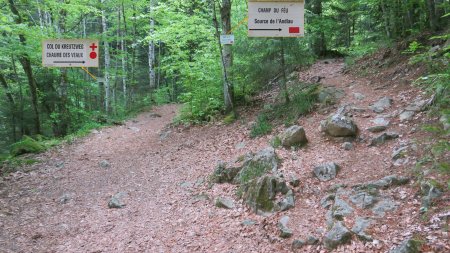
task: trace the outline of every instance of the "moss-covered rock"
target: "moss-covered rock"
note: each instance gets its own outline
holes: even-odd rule
[[[265,175],[256,179],[255,179],[248,183],[245,187],[243,198],[245,203],[257,213],[264,212],[266,213],[275,211],[278,206],[274,202],[276,198],[277,193],[286,194],[289,190],[286,184],[282,179],[275,176],[269,175]]]
[[[28,136],[24,136],[21,141],[15,143],[11,145],[10,152],[11,156],[17,156],[28,153],[39,153],[44,151],[47,149],[42,144],[32,138]]]

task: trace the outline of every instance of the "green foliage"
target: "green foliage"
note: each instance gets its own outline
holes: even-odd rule
[[[153,94],[153,97],[156,104],[159,105],[170,103],[172,101],[171,96],[171,95],[173,92],[173,90],[169,87],[162,87],[160,88],[155,90]]]
[[[259,177],[260,177],[267,172],[269,168],[268,166],[264,166],[258,163],[254,164],[250,164],[244,167],[238,175],[238,180],[239,178],[240,185],[245,185],[249,182]]]
[[[40,143],[32,138],[28,136],[24,136],[21,141],[15,143],[11,145],[10,152],[11,155],[15,157],[23,154],[32,153],[40,153],[46,150],[46,147],[44,146]]]
[[[253,138],[254,138],[268,134],[272,131],[272,126],[268,119],[268,117],[266,114],[262,113],[258,115],[256,123],[253,125],[251,130],[250,137]]]
[[[423,49],[425,47],[422,44],[416,41],[414,41],[410,43],[408,49],[403,52],[406,53],[413,54],[418,52],[418,51]]]
[[[224,124],[228,125],[231,124],[236,121],[236,113],[233,112],[225,116],[223,120]]]
[[[279,136],[275,136],[270,142],[270,145],[274,148],[279,148],[282,144],[282,142]]]

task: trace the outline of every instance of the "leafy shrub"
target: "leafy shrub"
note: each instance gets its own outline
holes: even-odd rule
[[[11,145],[10,154],[13,156],[17,156],[28,153],[39,153],[44,151],[47,149],[42,144],[32,138],[28,136],[24,136],[21,141],[15,143]]]
[[[262,113],[263,114],[258,115],[256,123],[252,126],[252,131],[251,129],[250,137],[253,138],[260,136],[262,136],[268,134],[272,131],[272,126],[270,122],[269,123],[268,118],[266,114]]]

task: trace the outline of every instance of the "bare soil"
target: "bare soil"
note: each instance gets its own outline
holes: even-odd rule
[[[343,73],[344,63],[340,60],[320,61],[307,70],[298,73],[299,80],[308,80],[315,75],[325,77],[321,83],[343,89],[346,95],[337,107],[317,111],[298,120],[298,124],[305,128],[309,142],[306,148],[296,150],[276,149],[277,154],[282,160],[281,170],[286,178],[293,176],[300,178],[301,185],[295,192],[295,208],[266,217],[253,214],[236,195],[236,186],[225,184],[210,184],[208,178],[219,161],[232,161],[251,151],[255,152],[269,145],[269,141],[285,128],[279,125],[270,135],[254,139],[249,138],[250,126],[257,113],[252,109],[242,111],[240,120],[230,125],[212,123],[206,126],[182,127],[169,127],[179,108],[176,104],[163,106],[142,114],[124,125],[101,129],[69,145],[60,146],[37,157],[41,162],[0,180],[0,252],[291,252],[292,240],[312,235],[321,238],[326,231],[325,211],[319,203],[329,187],[339,183],[352,185],[378,179],[391,174],[411,176],[421,150],[409,155],[409,163],[394,167],[391,157],[393,149],[403,143],[425,144],[427,135],[420,131],[421,125],[429,120],[424,113],[418,113],[411,122],[399,122],[397,113],[417,97],[426,95],[403,81],[378,89],[375,81]],[[414,234],[425,242],[424,249],[430,252],[450,252],[448,232],[444,229],[433,229],[431,221],[433,217],[423,217],[419,212],[421,202],[417,184],[414,180],[407,185],[388,189],[382,193],[393,197],[399,205],[397,209],[376,220],[370,232],[376,240],[372,242],[363,242],[354,238],[350,244],[339,247],[335,252],[386,252]],[[354,149],[346,152],[341,146],[342,142],[330,139],[319,131],[320,121],[342,104],[350,104],[367,110],[353,115],[363,141],[353,143]],[[391,96],[395,104],[383,115],[392,116],[389,130],[400,132],[400,138],[376,147],[368,147],[367,141],[376,135],[365,130],[378,115],[366,108],[383,96]],[[320,182],[312,176],[312,167],[324,162],[336,162],[343,168],[332,182]],[[291,217],[288,225],[295,235],[289,239],[280,239],[277,223],[283,214]],[[214,201],[219,195],[234,198],[236,207],[231,210],[214,207]],[[108,209],[109,198],[119,192],[125,193],[122,201],[127,205],[120,209]],[[438,215],[449,211],[448,204],[449,197],[448,192],[430,213]],[[297,252],[328,252],[321,245],[303,247]],[[276,89],[262,96],[265,102],[272,102],[276,96]],[[354,91],[366,95],[362,101],[353,96]],[[241,225],[247,219],[255,221],[256,225]],[[99,166],[104,159],[109,163],[109,167]],[[345,222],[351,225],[355,217],[348,217]]]

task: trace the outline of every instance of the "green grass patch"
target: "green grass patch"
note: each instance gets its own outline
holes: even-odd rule
[[[40,142],[28,136],[24,136],[21,141],[15,143],[11,145],[10,152],[10,154],[14,157],[24,154],[31,153],[39,153],[44,152],[47,148]]]
[[[269,121],[268,116],[264,113],[262,113],[258,115],[256,123],[253,125],[251,131],[250,136],[251,138],[255,138],[261,136],[271,133],[272,129],[272,125]]]

